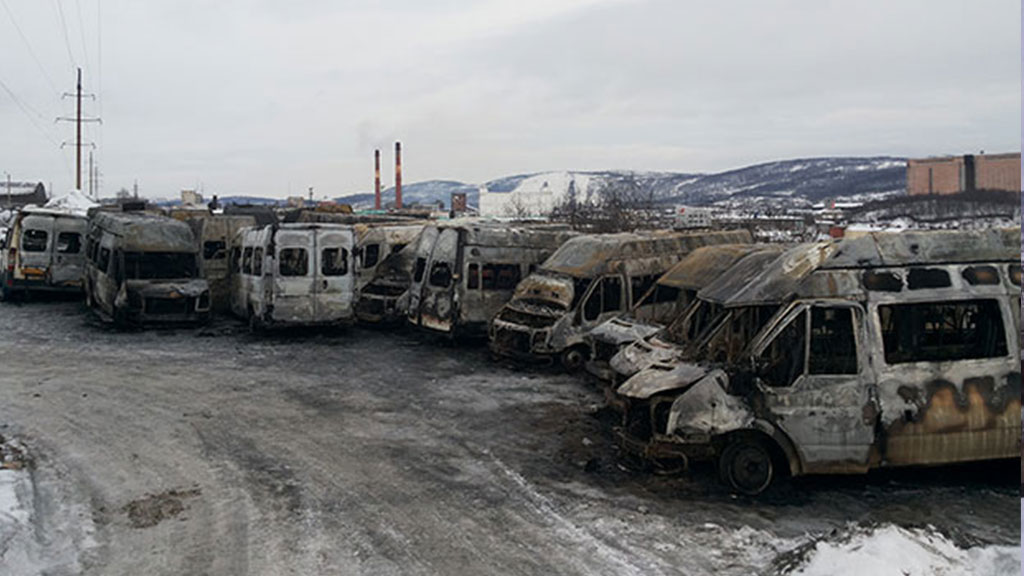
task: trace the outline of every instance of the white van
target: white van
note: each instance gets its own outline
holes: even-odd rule
[[[303,326],[349,324],[354,321],[355,280],[354,252],[355,233],[352,225],[323,223],[289,223],[256,228],[245,228],[239,231],[232,254],[232,313],[248,322],[253,330],[279,326]]]
[[[8,231],[5,239],[0,272],[0,294],[4,299],[31,292],[82,292],[85,261],[84,238],[87,227],[87,220],[84,216],[42,208],[28,207],[19,213]]]

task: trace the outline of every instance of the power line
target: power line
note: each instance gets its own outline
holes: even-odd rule
[[[50,142],[57,148],[60,148],[60,143],[32,117],[26,104],[21,101],[2,79],[0,79],[0,88],[2,88],[34,127],[38,130],[40,134]],[[59,154],[70,177],[72,175],[70,166],[66,157],[62,154]]]
[[[81,4],[81,0],[76,0],[76,8],[79,27],[79,33],[83,50],[83,56],[85,63],[85,68],[90,69],[90,64],[88,51],[85,38],[85,32],[82,17]]]
[[[21,38],[33,60],[46,81],[49,85],[54,95],[61,93],[50,76],[32,48],[28,39],[17,22],[14,15],[7,4],[5,0],[0,0],[0,4],[5,10],[12,24]]]
[[[69,59],[73,68],[77,68],[78,66],[74,57],[71,47],[64,14],[59,0],[53,0],[57,8],[63,36]]]

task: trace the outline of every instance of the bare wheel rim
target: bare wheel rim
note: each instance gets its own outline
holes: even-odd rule
[[[734,488],[748,494],[757,494],[765,490],[771,482],[773,473],[773,467],[770,454],[761,445],[744,442],[730,449],[730,458],[728,464],[728,477]]]

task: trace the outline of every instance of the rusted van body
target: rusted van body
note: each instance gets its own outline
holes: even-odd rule
[[[566,241],[576,235],[572,231],[556,228],[533,228],[511,225],[486,223],[454,224],[424,227],[417,242],[407,309],[407,321],[415,326],[451,336],[481,336],[486,334],[488,322],[511,297],[517,284],[550,256]]]
[[[639,300],[669,268],[695,249],[706,245],[748,243],[752,237],[745,231],[693,233],[628,233],[580,236],[566,243],[534,273],[519,284],[512,299],[492,321],[489,333],[491,351],[500,356],[535,362],[560,362],[568,369],[581,369],[589,354],[582,338],[589,330],[622,313]]]
[[[209,320],[211,307],[209,285],[201,276],[195,239],[190,227],[183,222],[155,214],[139,212],[122,213],[97,210],[90,215],[85,247],[86,259],[85,289],[88,304],[102,319],[120,324],[143,325],[153,323],[197,323]]]
[[[248,321],[252,329],[292,326],[346,325],[354,322],[355,280],[355,232],[351,224],[288,223],[240,230],[231,256],[232,276],[231,308],[235,315]]]
[[[212,308],[214,312],[225,313],[230,312],[231,286],[231,269],[229,257],[235,247],[234,243],[238,237],[237,232],[242,229],[256,226],[256,221],[253,216],[212,214],[208,212],[198,212],[189,214],[181,213],[178,219],[182,219],[190,225],[196,238],[202,274],[209,284],[212,298]]]
[[[30,292],[55,292],[80,293],[83,289],[85,260],[84,239],[88,224],[85,216],[45,208],[27,207],[18,213],[8,231],[0,261],[0,293],[5,299]]]
[[[625,382],[615,392],[626,410],[619,436],[624,449],[654,459],[717,460],[723,479],[738,491],[755,494],[767,488],[777,474],[862,473],[875,467],[925,465],[1019,457],[1021,434],[1020,375],[1020,294],[1019,229],[978,232],[923,232],[883,233],[805,246],[799,266],[774,266],[753,282],[736,286],[738,299],[754,305],[791,298],[754,337],[744,353],[730,362],[681,362],[672,368],[674,380],[646,378],[647,368]]]
[[[687,310],[697,299],[699,291],[719,277],[741,259],[754,252],[765,249],[764,245],[748,244],[724,244],[698,248],[685,257],[660,277],[655,284],[629,312],[601,324],[585,335],[583,340],[589,349],[589,359],[586,364],[587,371],[602,380],[612,380],[614,373],[609,363],[622,347],[656,334]]]
[[[408,306],[409,294],[416,259],[418,240],[418,236],[408,244],[397,251],[386,255],[374,270],[373,278],[361,288],[356,305],[356,315],[358,320],[366,324],[391,324],[405,321]]]

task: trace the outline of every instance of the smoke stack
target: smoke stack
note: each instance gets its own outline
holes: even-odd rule
[[[381,210],[381,179],[380,156],[380,150],[376,149],[374,154],[375,158],[375,210]]]
[[[402,209],[402,204],[401,155],[401,146],[400,142],[395,142],[395,205],[396,209]]]

